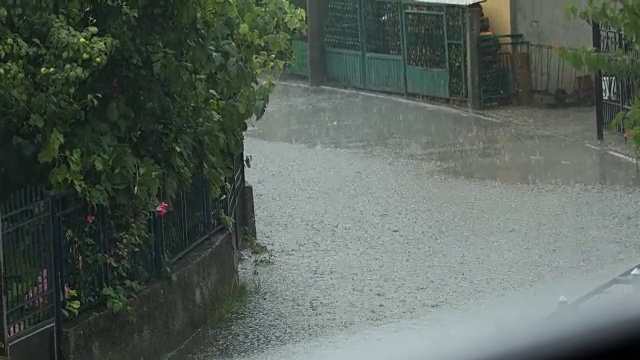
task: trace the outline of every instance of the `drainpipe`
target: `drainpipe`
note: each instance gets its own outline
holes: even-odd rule
[[[467,30],[466,39],[467,61],[467,85],[468,105],[470,110],[481,110],[480,87],[479,74],[480,68],[479,47],[480,25],[480,9],[477,7],[467,7]]]
[[[327,0],[307,0],[308,40],[308,77],[310,86],[323,86],[326,82],[326,67],[325,44],[325,24],[327,13]]]
[[[516,4],[516,0],[510,0],[509,3],[510,28],[510,34],[515,34],[519,33],[518,28]]]

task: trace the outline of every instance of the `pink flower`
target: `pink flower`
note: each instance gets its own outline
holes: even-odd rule
[[[14,324],[9,326],[9,331],[8,336],[11,337],[15,336],[16,335],[22,331],[20,324]]]
[[[93,223],[95,219],[93,215],[89,214],[86,219],[86,220],[88,224],[92,224]]]
[[[42,270],[38,279],[38,284],[26,293],[23,298],[24,300],[24,307],[27,309],[37,305],[37,306],[42,307],[45,301],[44,295],[48,290],[48,272],[46,268]]]
[[[65,299],[69,297],[70,289],[69,285],[67,284],[65,284],[64,289],[64,297]]]
[[[41,272],[39,279],[38,289],[39,293],[42,293],[48,291],[48,271],[45,267]]]
[[[156,208],[156,214],[159,216],[164,216],[168,211],[168,204],[164,203],[166,202],[161,202]]]
[[[25,305],[24,305],[26,309],[29,309],[31,306],[33,301],[32,300],[34,296],[33,292],[30,289],[24,296],[24,301]]]

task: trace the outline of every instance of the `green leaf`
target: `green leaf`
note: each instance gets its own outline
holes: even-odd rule
[[[107,108],[106,113],[107,119],[112,122],[117,122],[119,118],[119,114],[120,115],[117,102],[114,100],[115,101],[111,101]]]
[[[238,72],[237,65],[237,59],[232,57],[227,62],[227,69],[231,77],[237,76]]]
[[[33,114],[30,116],[29,123],[30,125],[38,128],[42,128],[44,125],[44,121],[43,117],[37,114]]]
[[[111,296],[115,294],[115,292],[113,288],[111,287],[104,287],[102,291],[102,295],[107,296]]]
[[[48,141],[45,146],[39,154],[38,157],[39,162],[44,163],[48,163],[58,156],[60,147],[64,142],[64,137],[57,129],[53,129]]]
[[[266,111],[267,106],[266,102],[259,100],[255,102],[254,110],[254,114],[257,120],[260,120],[264,115]]]

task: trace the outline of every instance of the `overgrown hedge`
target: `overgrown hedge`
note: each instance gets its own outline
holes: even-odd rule
[[[304,30],[304,13],[282,0],[139,0],[51,1],[12,1],[17,5],[0,7],[0,202],[15,189],[26,186],[44,187],[57,192],[74,191],[87,205],[88,213],[97,206],[104,206],[119,214],[117,223],[111,224],[121,236],[116,250],[121,252],[112,267],[126,285],[129,256],[120,256],[135,252],[141,238],[147,237],[145,224],[149,213],[161,201],[170,201],[177,191],[188,186],[196,173],[204,173],[214,193],[225,187],[225,178],[232,169],[233,155],[242,151],[246,119],[263,114],[274,84],[269,74],[276,74],[294,59],[289,40]],[[106,254],[105,261],[115,258]]]

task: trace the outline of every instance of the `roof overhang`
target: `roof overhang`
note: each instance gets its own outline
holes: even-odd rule
[[[437,4],[452,5],[469,6],[477,3],[481,3],[487,1],[485,0],[413,0],[417,2],[432,3]]]

